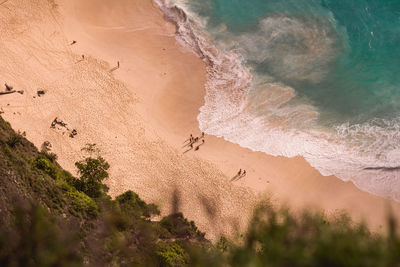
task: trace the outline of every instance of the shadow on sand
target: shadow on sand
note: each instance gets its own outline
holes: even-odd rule
[[[238,174],[236,175],[230,180],[231,182],[240,180],[242,178],[246,176],[246,174],[242,174],[240,175]]]
[[[185,154],[190,151],[193,150],[193,147],[192,147],[187,150],[182,153]]]
[[[111,69],[110,69],[109,73],[110,71],[110,73],[115,71],[116,70],[120,68],[117,66],[115,67]]]

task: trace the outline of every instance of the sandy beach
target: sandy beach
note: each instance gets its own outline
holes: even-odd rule
[[[389,206],[400,219],[399,203],[363,192],[350,183],[342,181],[334,176],[323,177],[301,157],[292,158],[274,157],[258,152],[254,152],[216,137],[205,135],[205,144],[197,151],[184,152],[182,145],[190,134],[200,135],[196,118],[204,101],[206,74],[206,64],[188,49],[180,46],[175,39],[175,26],[165,20],[157,5],[152,0],[73,0],[45,1],[16,0],[7,2],[0,6],[0,56],[2,60],[0,75],[1,79],[25,93],[0,96],[1,114],[15,129],[26,133],[27,137],[39,148],[45,141],[49,141],[62,166],[75,174],[74,162],[86,155],[80,150],[86,143],[95,143],[111,166],[109,180],[110,192],[113,197],[130,189],[136,192],[146,201],[156,203],[165,215],[177,207],[214,241],[221,234],[229,234],[244,230],[254,206],[260,199],[271,198],[276,205],[286,204],[296,211],[306,208],[324,210],[329,216],[344,210],[357,220],[365,220],[373,230],[383,228]],[[49,128],[55,117],[67,123],[66,127]],[[232,180],[240,168],[247,170],[247,176],[237,180]],[[78,132],[74,139],[68,136],[74,128]],[[44,90],[45,94],[39,97],[37,90]]]

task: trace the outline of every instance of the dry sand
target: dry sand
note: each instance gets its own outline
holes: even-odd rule
[[[129,189],[136,191],[145,200],[159,205],[164,215],[170,213],[178,202],[178,208],[212,239],[216,239],[221,232],[227,234],[239,230],[243,230],[256,202],[270,195],[275,203],[286,203],[296,210],[307,208],[323,209],[329,214],[342,210],[349,212],[356,220],[363,219],[376,230],[383,224],[389,205],[399,214],[399,204],[361,191],[351,183],[346,183],[334,177],[323,177],[302,158],[273,157],[251,151],[212,136],[205,136],[206,143],[197,152],[191,151],[183,155],[182,143],[190,133],[200,135],[196,118],[203,101],[205,78],[205,64],[187,49],[179,46],[174,37],[175,27],[164,20],[161,12],[151,0],[13,0],[0,5],[0,77],[18,89],[26,90],[24,95],[15,94],[0,96],[0,106],[4,112],[3,116],[17,130],[26,131],[27,137],[39,147],[45,141],[51,142],[62,166],[74,173],[74,163],[85,155],[79,150],[87,143],[96,143],[104,156],[111,164],[109,184],[111,194],[115,196]],[[67,123],[68,130],[64,128],[51,129],[50,125],[55,116]],[[247,170],[247,176],[236,181],[231,181],[240,167]],[[79,133],[74,139],[68,136],[73,128]],[[46,94],[41,97],[35,96],[38,89],[45,90]],[[122,65],[113,71],[118,61]],[[73,45],[69,45],[73,40],[78,42]]]

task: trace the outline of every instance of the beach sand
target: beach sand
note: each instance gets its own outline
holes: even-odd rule
[[[330,215],[346,210],[355,220],[365,220],[374,230],[383,227],[389,207],[399,216],[399,203],[363,192],[348,182],[344,182],[333,176],[323,177],[301,157],[292,158],[274,157],[258,152],[254,152],[216,137],[205,135],[205,144],[197,151],[184,152],[182,144],[190,134],[199,135],[197,116],[205,95],[206,65],[188,49],[180,46],[175,39],[175,26],[165,20],[157,5],[150,0],[61,0],[57,1],[35,0],[13,0],[0,6],[0,33],[2,37],[0,44],[0,76],[17,90],[23,89],[26,93],[0,96],[0,107],[5,112],[1,115],[17,130],[25,131],[29,140],[39,147],[45,141],[50,141],[61,165],[75,174],[74,162],[86,155],[80,150],[86,143],[95,143],[111,166],[109,179],[110,195],[115,196],[129,189],[135,191],[146,201],[156,203],[164,215],[180,210],[214,241],[221,234],[231,234],[244,230],[253,209],[258,201],[269,198],[277,205],[286,204],[296,211],[307,209],[323,210]],[[67,123],[67,127],[49,128],[55,116]],[[247,175],[239,180],[232,180],[240,168],[247,170]],[[73,128],[79,133],[73,138],[68,137]],[[38,98],[36,90],[44,90],[46,94]],[[69,45],[74,39],[78,43]]]

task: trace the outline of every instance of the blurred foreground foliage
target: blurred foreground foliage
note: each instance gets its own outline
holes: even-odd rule
[[[107,194],[108,189],[103,183],[108,176],[109,164],[101,156],[89,157],[76,163],[79,177],[75,177],[57,164],[55,155],[44,151],[40,152],[22,136],[12,130],[9,124],[0,117],[0,266],[205,266],[400,266],[400,242],[397,232],[397,222],[389,215],[388,220],[388,234],[373,234],[362,224],[353,223],[345,214],[328,219],[322,214],[307,212],[295,215],[286,209],[275,209],[268,203],[262,203],[255,211],[247,232],[235,239],[221,238],[217,244],[211,244],[198,229],[193,221],[188,221],[181,212],[160,218],[160,212],[156,205],[148,204],[132,191],[128,191],[112,199]]]

